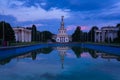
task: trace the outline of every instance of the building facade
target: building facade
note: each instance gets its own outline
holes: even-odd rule
[[[70,42],[70,36],[68,35],[64,26],[64,16],[62,16],[61,19],[61,25],[59,30],[58,28],[58,33],[55,37],[56,42],[64,43],[69,42]]]
[[[64,46],[60,46],[62,47],[55,47],[55,50],[57,50],[59,54],[61,63],[61,68],[64,69],[64,61],[66,54],[67,56],[67,51],[71,48]]]
[[[31,30],[25,29],[27,28],[19,27],[15,27],[17,28],[13,28],[14,32],[15,32],[15,36],[16,42],[31,42]]]
[[[116,38],[118,37],[117,33],[119,29],[118,27],[104,27],[102,28],[100,29],[102,30],[96,30],[95,33],[95,42],[107,42],[105,41],[110,42],[111,42]]]

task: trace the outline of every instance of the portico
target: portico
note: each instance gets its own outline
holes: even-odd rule
[[[102,30],[96,30],[95,33],[95,42],[106,42],[104,41],[111,42],[112,41],[118,36],[117,33],[119,29],[120,28],[114,27],[104,27],[102,28],[100,29]]]
[[[17,28],[13,28],[13,29],[15,33],[15,38],[17,42],[31,42],[31,30],[29,30],[25,28],[19,27],[15,27]]]

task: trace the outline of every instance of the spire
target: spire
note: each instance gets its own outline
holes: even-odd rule
[[[64,16],[61,16],[61,28],[64,29]]]

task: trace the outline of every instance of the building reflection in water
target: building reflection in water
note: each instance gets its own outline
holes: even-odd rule
[[[59,47],[54,48],[58,51],[60,57],[61,63],[61,68],[64,69],[64,59],[66,55],[68,49],[69,51],[70,48],[66,46],[61,46]]]
[[[18,60],[24,58],[32,58],[32,60],[36,60],[37,54],[50,54],[48,53],[52,52],[53,48],[51,47],[46,47],[48,48],[44,48],[38,49],[34,51],[28,52],[27,54],[21,55],[16,57]]]
[[[13,54],[13,57],[7,58],[3,60],[0,59],[0,65],[4,65],[8,63],[14,58],[16,58],[18,62],[20,59],[27,58],[32,58],[32,60],[36,60],[37,54],[48,54],[52,52],[53,50],[53,49],[58,51],[60,58],[61,64],[61,68],[64,69],[64,61],[66,54],[67,56],[67,51],[70,50],[72,50],[76,56],[78,58],[83,57],[81,55],[83,54],[84,55],[86,51],[89,55],[90,54],[91,55],[87,57],[91,57],[90,56],[95,59],[99,58],[106,59],[109,61],[112,59],[117,59],[115,60],[120,61],[120,55],[116,55],[104,53],[102,52],[89,49],[85,48],[77,47],[72,47],[70,48],[66,46],[61,46],[57,47],[53,48],[54,47],[43,48],[33,51],[26,53],[22,54],[24,55],[14,56]]]
[[[101,58],[106,59],[109,61],[112,59],[117,59],[115,60],[120,61],[120,56],[115,55],[111,54],[101,53],[97,53],[95,54],[101,57]]]

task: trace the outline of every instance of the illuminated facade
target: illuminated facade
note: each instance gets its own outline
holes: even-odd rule
[[[117,33],[119,29],[120,28],[114,27],[105,27],[101,28],[101,30],[96,30],[95,33],[95,42],[106,42],[104,41],[110,42],[114,40],[114,39],[118,37]]]
[[[17,28],[13,28],[13,29],[15,33],[15,38],[17,42],[31,42],[31,30],[25,29],[27,28],[19,27],[15,27]]]
[[[65,28],[64,27],[64,16],[62,16],[61,20],[61,24],[60,29],[57,30],[59,31],[55,38],[56,42],[64,43],[69,42],[70,42],[70,37],[67,33]]]

